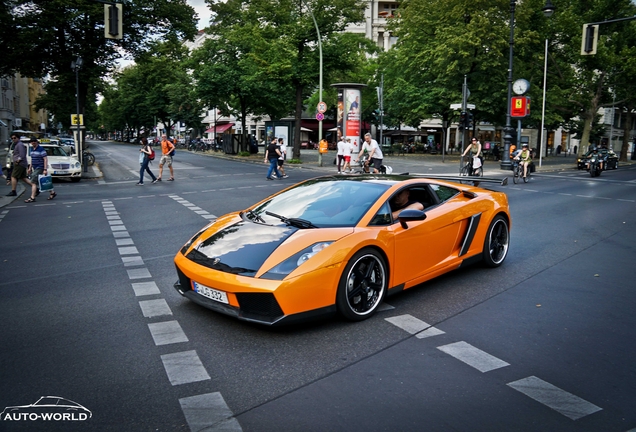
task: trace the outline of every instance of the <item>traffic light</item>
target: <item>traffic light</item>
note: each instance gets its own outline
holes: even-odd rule
[[[461,112],[460,117],[459,125],[460,129],[464,129],[462,128],[466,127],[467,117],[467,113],[465,112]]]
[[[581,55],[592,55],[596,54],[597,49],[598,33],[599,25],[594,25],[584,24],[583,27],[582,40],[581,51]]]
[[[104,4],[105,18],[105,37],[109,39],[122,39],[123,33],[123,5],[119,3],[113,4]]]
[[[466,127],[468,128],[472,128],[473,124],[473,114],[469,112],[468,114],[467,112]]]

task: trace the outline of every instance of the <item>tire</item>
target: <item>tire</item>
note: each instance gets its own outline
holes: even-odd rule
[[[388,283],[388,275],[387,266],[383,257],[375,249],[366,248],[357,252],[346,265],[340,280],[336,297],[336,305],[339,313],[346,319],[350,321],[361,321],[370,317],[382,302],[386,294]]]
[[[83,154],[83,157],[86,161],[87,165],[91,166],[94,165],[95,161],[95,156],[91,153],[87,152]]]
[[[523,177],[523,182],[526,183],[529,181],[529,175],[525,176],[527,177]]]
[[[469,170],[467,166],[463,166],[460,171],[460,176],[468,176],[469,174]]]
[[[483,177],[483,167],[480,167],[475,170],[473,170],[477,173],[473,175],[475,176],[480,177]]]
[[[492,268],[500,266],[506,258],[508,252],[510,236],[508,223],[504,217],[499,215],[494,218],[489,227],[484,241],[484,245],[482,255],[485,265]]]
[[[75,182],[79,182],[81,179],[81,177],[75,177],[71,178],[71,181],[77,183]]]
[[[513,171],[513,180],[514,184],[517,184],[519,181],[519,172],[518,168],[515,168]]]

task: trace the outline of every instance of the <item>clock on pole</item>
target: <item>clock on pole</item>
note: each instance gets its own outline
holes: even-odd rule
[[[512,88],[515,94],[519,95],[523,95],[524,94],[528,91],[530,87],[530,83],[527,80],[523,79],[517,79],[513,84]]]

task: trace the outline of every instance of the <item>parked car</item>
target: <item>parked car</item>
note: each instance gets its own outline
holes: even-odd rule
[[[74,182],[80,182],[82,173],[81,165],[78,159],[68,154],[62,146],[54,144],[48,144],[40,144],[47,152],[48,165],[47,169],[49,174],[54,178],[67,178]],[[15,146],[13,143],[7,148],[7,155],[5,161],[5,168],[9,169],[12,164],[13,150]],[[30,155],[31,148],[27,138],[20,139],[25,145],[27,149],[27,160],[29,164],[31,160]]]

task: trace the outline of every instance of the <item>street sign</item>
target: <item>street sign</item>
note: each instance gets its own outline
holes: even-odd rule
[[[317,113],[316,116],[316,120],[321,121],[325,120],[324,119],[324,114],[322,113]]]
[[[317,106],[317,109],[319,113],[325,113],[327,109],[327,104],[324,102],[319,102]]]
[[[462,108],[462,104],[461,103],[459,104],[452,104],[451,103],[450,108],[454,110],[459,110]],[[473,104],[468,104],[466,105],[467,109],[474,109],[477,107]]]
[[[76,126],[79,124],[79,125],[84,125],[83,119],[83,115],[79,113],[79,117],[77,114],[71,114],[71,125]],[[79,119],[79,123],[78,122]]]

